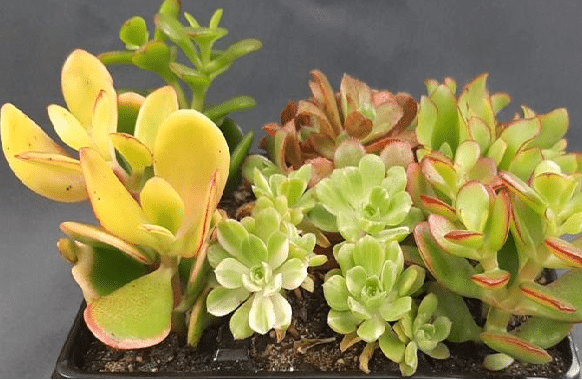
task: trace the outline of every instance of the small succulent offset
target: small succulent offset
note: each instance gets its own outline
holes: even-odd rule
[[[403,93],[393,94],[387,91],[380,91],[369,88],[366,84],[347,75],[343,77],[339,94],[335,94],[325,75],[315,69],[310,86],[314,98],[297,102],[290,102],[281,114],[281,125],[269,124],[264,127],[268,135],[263,141],[263,145],[267,150],[271,159],[282,172],[298,169],[306,163],[313,165],[314,173],[311,185],[328,176],[336,168],[357,164],[360,158],[367,153],[379,154],[385,161],[388,166],[397,165],[405,166],[414,160],[412,148],[416,145],[414,135],[410,129],[416,116],[417,103],[409,94]]]
[[[393,361],[399,363],[401,373],[405,376],[412,376],[416,371],[418,363],[418,349],[431,357],[437,359],[447,359],[450,355],[449,350],[443,342],[449,335],[452,323],[448,317],[442,315],[436,316],[438,300],[433,293],[426,295],[418,306],[414,303],[411,310],[402,317],[393,327],[393,331],[389,333],[379,341],[379,345],[384,354]]]
[[[283,295],[284,290],[292,290],[301,286],[307,277],[307,270],[309,263],[301,258],[291,256],[289,235],[281,230],[281,215],[273,208],[265,208],[240,221],[224,220],[217,224],[217,241],[209,247],[208,258],[216,277],[219,286],[211,290],[207,299],[207,308],[210,313],[217,316],[224,316],[236,310],[230,319],[230,329],[236,339],[247,338],[255,332],[263,334],[274,328],[279,333],[284,333],[291,323],[292,310],[290,305]],[[311,248],[316,244],[313,236]]]
[[[360,358],[360,368],[368,373],[368,362],[378,345],[389,359],[399,363],[403,374],[409,376],[416,371],[417,355],[416,351],[417,347],[432,356],[439,358],[448,358],[448,351],[441,341],[448,337],[451,322],[445,317],[440,317],[432,324],[433,313],[436,308],[436,296],[426,297],[417,312],[414,297],[424,284],[425,273],[423,268],[413,264],[404,270],[404,258],[399,245],[396,241],[385,244],[370,236],[366,236],[355,243],[344,243],[334,247],[334,255],[341,269],[330,272],[323,286],[326,299],[331,308],[328,317],[328,324],[334,331],[345,335],[341,345],[342,351],[361,340],[366,341],[366,346]]]

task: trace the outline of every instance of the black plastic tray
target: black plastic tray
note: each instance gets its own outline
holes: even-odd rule
[[[172,372],[161,372],[99,373],[88,372],[83,370],[83,356],[88,350],[91,343],[94,339],[93,335],[87,328],[83,318],[83,312],[85,308],[85,302],[83,302],[76,317],[59,356],[51,378],[149,378],[153,377],[162,378],[247,378],[251,377],[262,378],[270,377],[281,378],[353,378],[357,377],[364,378],[383,378],[392,377],[379,373],[374,373],[367,375],[362,373],[346,372],[297,371],[291,372],[256,372],[240,371],[229,369],[228,362],[239,360],[246,360],[247,354],[244,341],[236,344],[230,343],[223,347],[219,347],[214,355],[214,359],[220,368],[215,370],[192,373]],[[557,346],[570,353],[571,363],[564,378],[580,378],[580,365],[578,351],[571,334]],[[418,378],[429,377],[460,378],[467,377],[459,373],[448,373],[424,375],[417,372],[414,377]]]

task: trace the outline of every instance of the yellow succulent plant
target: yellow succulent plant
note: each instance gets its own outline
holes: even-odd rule
[[[108,345],[119,348],[137,348],[155,344],[165,338],[176,321],[175,313],[189,313],[188,339],[190,344],[196,345],[204,316],[198,311],[208,292],[205,249],[212,219],[228,179],[230,160],[229,147],[220,129],[205,115],[195,110],[179,109],[176,91],[170,86],[161,87],[144,97],[135,93],[115,94],[111,76],[99,59],[84,50],[75,50],[67,59],[62,70],[62,90],[67,108],[56,105],[48,106],[49,117],[58,136],[70,148],[78,152],[78,159],[47,135],[40,127],[12,104],[5,104],[0,111],[0,134],[4,154],[15,175],[30,189],[47,198],[64,202],[74,202],[89,199],[100,226],[95,226],[74,222],[61,223],[61,229],[68,237],[60,239],[57,245],[63,256],[73,264],[73,276],[80,285],[88,305],[84,315],[87,325],[94,335]],[[180,278],[184,266],[188,271],[187,279]],[[184,286],[172,287],[174,281],[185,281]]]
[[[169,85],[152,92],[146,99],[135,93],[127,93],[117,96],[111,75],[97,57],[83,50],[76,49],[66,60],[61,73],[62,90],[67,108],[54,104],[48,106],[48,114],[56,133],[65,144],[74,150],[91,146],[115,170],[117,175],[131,187],[139,187],[145,167],[151,166],[153,145],[160,123],[167,115],[178,110],[177,94]],[[64,202],[75,202],[87,199],[87,194],[79,160],[75,158],[64,148],[60,146],[33,121],[12,104],[5,104],[0,111],[0,127],[3,151],[11,168],[19,179],[34,192],[53,200]],[[118,163],[115,150],[119,152],[131,167],[131,177]],[[133,127],[128,131],[118,130],[118,124],[123,120],[126,124],[128,117]]]

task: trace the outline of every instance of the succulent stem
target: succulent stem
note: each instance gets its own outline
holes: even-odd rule
[[[487,320],[484,331],[504,333],[507,332],[507,326],[510,321],[511,317],[511,312],[506,311],[498,307],[492,306],[489,310],[487,317]]]

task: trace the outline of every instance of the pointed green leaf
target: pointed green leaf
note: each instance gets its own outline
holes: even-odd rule
[[[509,334],[505,334],[488,332],[484,332],[480,335],[485,344],[497,351],[501,352],[523,361],[536,364],[544,364],[550,362],[552,358],[546,351],[541,348],[515,336]]]

